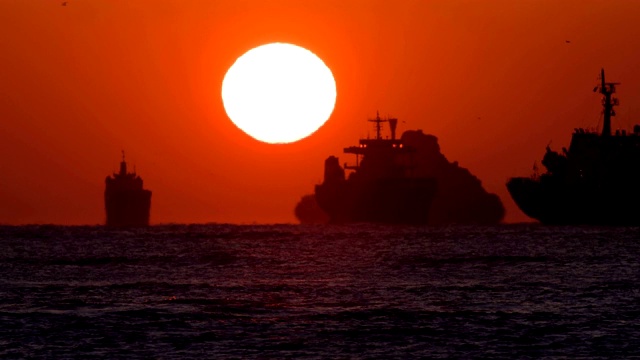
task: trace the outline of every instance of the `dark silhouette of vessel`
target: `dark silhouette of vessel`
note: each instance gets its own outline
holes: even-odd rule
[[[436,192],[436,180],[432,178],[414,176],[412,156],[415,150],[396,137],[397,118],[380,119],[379,115],[370,121],[375,123],[376,135],[374,139],[359,139],[359,145],[345,148],[343,153],[356,154],[356,164],[340,166],[338,158],[334,156],[326,158],[323,183],[315,186],[315,199],[319,207],[328,215],[330,223],[343,223],[364,222],[398,224],[427,224],[429,211]],[[389,123],[391,138],[382,139],[381,132],[383,123]],[[349,176],[345,177],[345,170],[352,170]]]
[[[151,191],[143,188],[143,180],[134,172],[127,172],[127,165],[125,161],[124,151],[123,151],[119,174],[115,173],[111,176],[107,176],[105,181],[106,185],[104,194],[106,217],[106,225],[119,227],[130,226],[149,226],[151,198]]]
[[[562,154],[552,150],[547,146],[542,162],[547,171],[539,175],[534,167],[534,174],[529,177],[517,177],[509,179],[506,186],[514,201],[526,215],[545,224],[569,225],[574,224],[603,225],[640,225],[640,136],[640,125],[635,125],[632,132],[628,133],[624,130],[611,131],[611,119],[615,114],[614,107],[620,103],[613,96],[619,83],[606,82],[604,69],[601,69],[600,82],[593,90],[603,95],[603,127],[600,133],[579,128],[573,132],[569,149],[563,148]]]

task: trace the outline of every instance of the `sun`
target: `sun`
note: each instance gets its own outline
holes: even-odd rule
[[[226,113],[236,126],[255,139],[268,143],[291,143],[309,136],[321,127],[329,118],[334,108],[336,99],[336,84],[332,73],[322,60],[309,50],[292,44],[282,43],[270,43],[252,49],[239,57],[226,73],[222,85],[222,99]]]

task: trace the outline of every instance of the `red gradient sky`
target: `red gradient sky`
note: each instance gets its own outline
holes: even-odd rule
[[[557,149],[568,144],[573,127],[599,127],[600,98],[591,91],[603,66],[610,81],[619,81],[620,104],[614,127],[629,128],[640,119],[640,1],[632,0],[431,0],[278,0],[266,1],[234,0],[67,0],[67,6],[55,0],[2,0],[0,8],[0,223],[103,224],[104,177],[117,169],[122,148],[152,193],[151,223],[188,222],[275,223],[296,222],[292,208],[322,180],[324,158],[339,154],[341,162],[353,160],[341,151],[371,131],[366,119],[379,113],[400,118],[400,130],[419,129],[437,136],[444,154],[479,177],[486,189],[499,195],[507,208],[506,222],[528,221],[509,197],[504,184],[510,176],[530,175],[534,161],[540,159],[547,144]],[[332,69],[337,83],[338,99],[331,119],[316,134],[290,145],[269,145],[254,140],[235,127],[224,111],[220,94],[221,81],[234,60],[249,49],[270,42],[291,42],[315,52]]]

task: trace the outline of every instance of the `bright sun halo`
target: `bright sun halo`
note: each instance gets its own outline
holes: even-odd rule
[[[283,43],[271,43],[254,48],[239,57],[227,72],[222,84],[222,99],[227,114],[236,126],[255,139],[268,143],[289,143],[305,138],[317,130],[327,121],[333,110],[336,99],[336,83],[330,70],[318,56],[303,48],[295,45]]]

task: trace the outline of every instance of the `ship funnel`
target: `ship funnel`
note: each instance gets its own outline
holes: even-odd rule
[[[398,120],[394,118],[390,118],[389,120],[388,118],[389,126],[390,124],[391,138],[393,140],[395,140],[396,136],[395,137],[396,133],[397,122]]]

